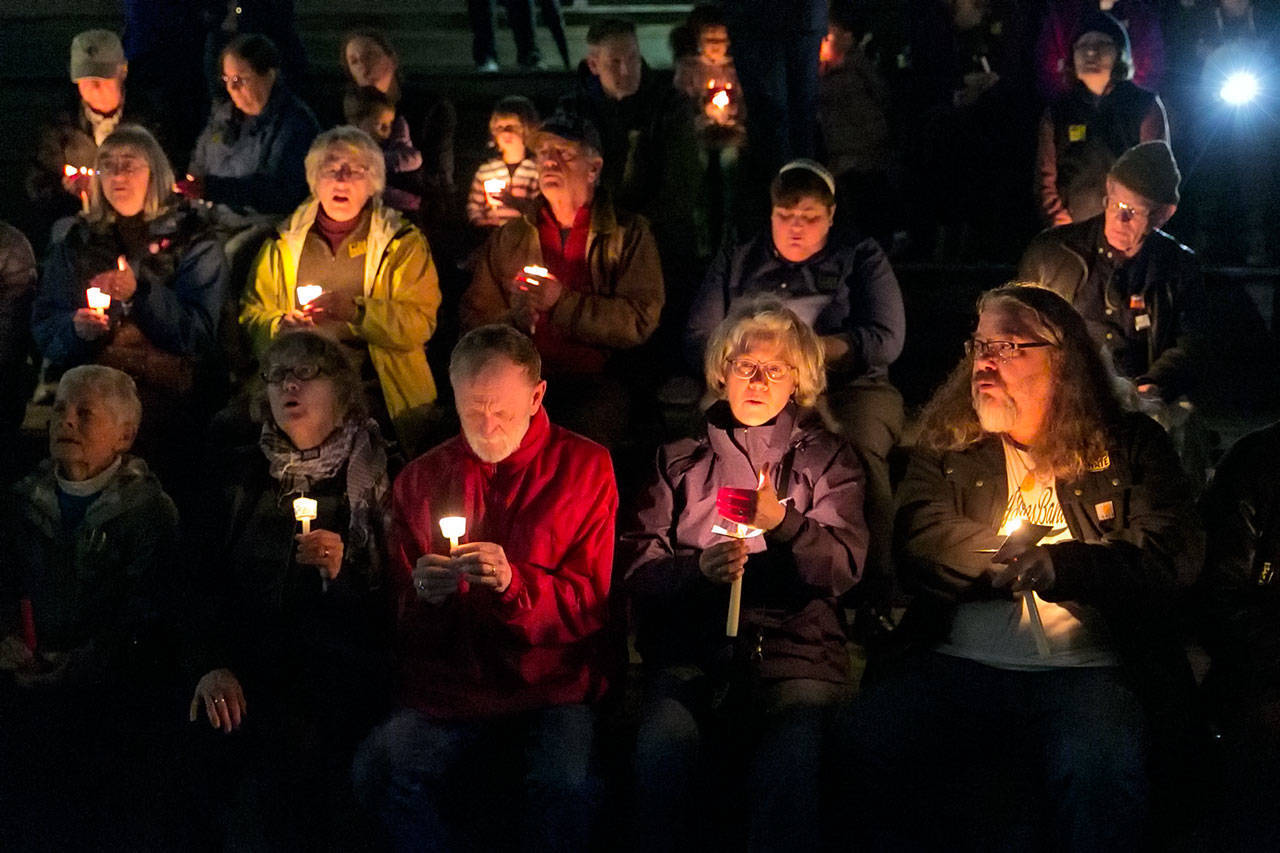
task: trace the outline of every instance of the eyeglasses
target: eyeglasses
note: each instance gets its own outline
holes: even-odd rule
[[[260,373],[261,378],[267,383],[276,385],[281,384],[291,375],[297,382],[305,382],[313,379],[325,372],[318,364],[303,364],[301,365],[274,365]]]
[[[1077,43],[1074,47],[1074,53],[1084,55],[1093,54],[1102,55],[1117,52],[1117,45],[1112,40],[1099,40],[1097,41],[1084,41]]]
[[[362,179],[366,178],[369,173],[369,169],[364,166],[355,166],[345,163],[335,167],[322,168],[318,173],[320,178],[330,180],[339,180]]]
[[[1053,346],[1051,342],[1016,342],[1005,340],[984,340],[976,337],[972,337],[964,342],[964,349],[966,356],[972,355],[976,358],[992,357],[1002,362],[1007,361],[1015,352],[1025,349]]]
[[[1127,224],[1132,221],[1138,221],[1145,224],[1149,219],[1151,212],[1117,200],[1113,201],[1108,197],[1104,197],[1104,206],[1108,209],[1114,209],[1117,217],[1121,223]]]
[[[750,381],[761,373],[771,382],[781,382],[788,378],[794,369],[791,365],[781,362],[762,363],[751,359],[743,358],[729,359],[728,364],[732,373],[739,378]]]
[[[96,170],[98,175],[120,175],[128,177],[144,171],[149,171],[149,166],[143,161],[135,159],[116,160],[104,159]]]

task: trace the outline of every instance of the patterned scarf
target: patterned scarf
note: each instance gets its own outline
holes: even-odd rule
[[[283,494],[303,494],[315,484],[333,476],[346,464],[346,495],[349,507],[349,524],[347,540],[347,554],[357,550],[365,552],[372,577],[378,575],[382,567],[381,547],[387,528],[386,498],[389,491],[386,450],[376,421],[369,419],[362,423],[352,420],[346,421],[318,447],[304,451],[297,450],[285,434],[272,424],[264,423],[259,444],[269,463],[269,475],[280,483]]]

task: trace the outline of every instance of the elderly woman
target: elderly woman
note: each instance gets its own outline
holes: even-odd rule
[[[903,349],[906,323],[902,297],[896,275],[875,240],[835,227],[835,182],[830,172],[814,161],[799,159],[784,165],[771,185],[772,208],[770,229],[736,246],[726,246],[713,263],[693,303],[685,339],[686,359],[692,364],[700,359],[710,332],[738,300],[760,294],[772,294],[812,326],[823,344],[827,374],[826,404],[838,430],[860,453],[867,472],[867,513],[874,536],[863,594],[871,599],[885,596],[889,570],[889,531],[892,523],[892,500],[887,458],[900,436],[904,417],[902,397],[889,381],[888,371]]]
[[[147,757],[165,754],[166,712],[162,710],[175,676],[170,634],[177,557],[177,511],[143,460],[128,454],[143,413],[133,379],[120,371],[98,364],[70,368],[58,384],[49,431],[49,458],[12,489],[0,514],[0,669],[12,675],[0,679],[0,705],[6,709],[0,732],[0,759],[6,768],[0,790],[8,814],[23,816],[16,837],[0,819],[0,837],[28,839],[51,848],[97,846],[129,848],[128,833],[156,803],[160,765]]]
[[[1086,220],[1103,212],[1106,174],[1117,158],[1138,143],[1158,139],[1169,140],[1169,129],[1163,104],[1157,95],[1132,83],[1134,61],[1126,28],[1113,16],[1101,11],[1092,11],[1081,18],[1071,41],[1072,55],[1068,68],[1069,90],[1052,101],[1040,121],[1037,156],[1038,192],[1042,216],[1047,225],[1059,225]]]
[[[192,523],[192,553],[206,555],[205,565],[196,574],[194,599],[205,604],[203,616],[194,622],[189,657],[190,673],[200,675],[188,714],[226,732],[243,728],[245,752],[238,779],[226,780],[228,788],[240,790],[238,810],[229,827],[228,847],[246,842],[240,833],[264,830],[270,846],[287,838],[305,848],[323,847],[327,832],[339,825],[350,802],[348,772],[355,743],[374,722],[387,695],[389,619],[383,572],[388,481],[386,454],[377,424],[367,416],[360,380],[338,341],[304,330],[282,335],[272,342],[261,359],[263,385],[253,407],[263,425],[259,442],[218,460],[210,474],[208,507]],[[294,821],[287,827],[270,815],[272,803],[286,803]],[[315,501],[311,513],[301,512],[296,500]]]
[[[697,800],[698,754],[725,745],[748,757],[747,804],[753,849],[817,849],[821,733],[827,711],[850,692],[848,661],[837,599],[858,581],[867,545],[861,464],[851,448],[825,428],[812,406],[825,384],[823,351],[817,335],[793,312],[771,298],[737,305],[716,329],[705,353],[705,377],[718,400],[707,412],[705,435],[668,444],[659,450],[656,474],[633,517],[623,520],[619,554],[637,621],[637,647],[644,658],[645,695],[638,737],[635,771],[639,846],[694,846],[684,833],[694,824],[690,804]],[[736,638],[725,636],[732,584],[740,584],[741,611]]]
[[[137,125],[120,125],[98,149],[88,211],[78,217],[63,240],[52,247],[36,295],[32,323],[37,348],[57,368],[95,362],[115,367],[133,376],[145,407],[138,446],[172,490],[188,465],[191,438],[220,403],[226,380],[220,379],[217,326],[227,275],[223,254],[203,210],[172,194],[173,171],[152,134]]]
[[[285,214],[305,197],[307,188],[301,165],[308,148],[320,128],[310,109],[280,80],[281,53],[267,37],[256,34],[244,34],[233,39],[220,53],[221,74],[230,100],[215,107],[190,159],[189,177],[178,185],[184,194],[226,206],[238,213]]]
[[[309,328],[339,343],[354,364],[366,387],[374,415],[384,424],[392,424],[397,438],[411,451],[416,450],[428,409],[437,394],[423,347],[434,331],[441,294],[430,248],[422,232],[380,201],[386,171],[382,153],[369,135],[348,125],[321,133],[306,156],[307,179],[313,194],[280,227],[277,237],[262,248],[239,318],[259,356],[280,332]]]

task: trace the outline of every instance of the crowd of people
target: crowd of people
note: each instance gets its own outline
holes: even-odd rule
[[[899,45],[888,17],[840,3],[752,1],[696,8],[672,36],[674,73],[650,68],[629,20],[597,19],[576,75],[554,104],[511,91],[487,112],[491,148],[469,181],[454,182],[454,104],[412,104],[385,34],[353,29],[340,43],[345,90],[316,111],[297,94],[303,66],[280,21],[257,27],[238,5],[205,46],[219,97],[196,133],[134,93],[124,40],[106,29],[79,33],[70,44],[71,106],[47,121],[31,161],[23,231],[0,222],[0,441],[17,437],[31,399],[49,410],[47,454],[31,469],[6,459],[0,535],[0,831],[6,849],[468,850],[1177,849],[1263,849],[1280,844],[1280,598],[1280,430],[1250,434],[1212,468],[1186,428],[1197,390],[1226,381],[1213,356],[1221,346],[1197,254],[1163,229],[1175,220],[1188,188],[1177,123],[1210,121],[1174,86],[1185,39],[1206,69],[1272,38],[1265,10],[1239,0],[1164,14],[1136,0],[1054,3],[1040,15],[979,0],[950,0],[907,22]],[[938,203],[939,240],[981,238],[993,194],[1027,214],[1016,280],[983,293],[954,371],[915,414],[889,375],[913,327],[891,259],[919,234],[900,195]],[[1237,237],[1266,256],[1272,158],[1247,173]],[[493,72],[492,2],[472,3],[477,70]],[[1019,186],[993,181],[992,157],[1027,155]],[[542,67],[528,19],[515,15],[521,66]],[[568,66],[556,1],[542,4]],[[1254,125],[1250,144],[1271,147],[1276,130]],[[1192,671],[1191,644],[1211,662]]]

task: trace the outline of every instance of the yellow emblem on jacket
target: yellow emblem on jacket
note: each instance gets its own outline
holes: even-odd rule
[[[1085,140],[1087,131],[1087,125],[1081,124],[1074,124],[1068,126],[1068,136],[1070,142],[1079,142]]]
[[[367,240],[360,240],[348,244],[348,253],[351,258],[357,257],[366,253],[367,249]]]

